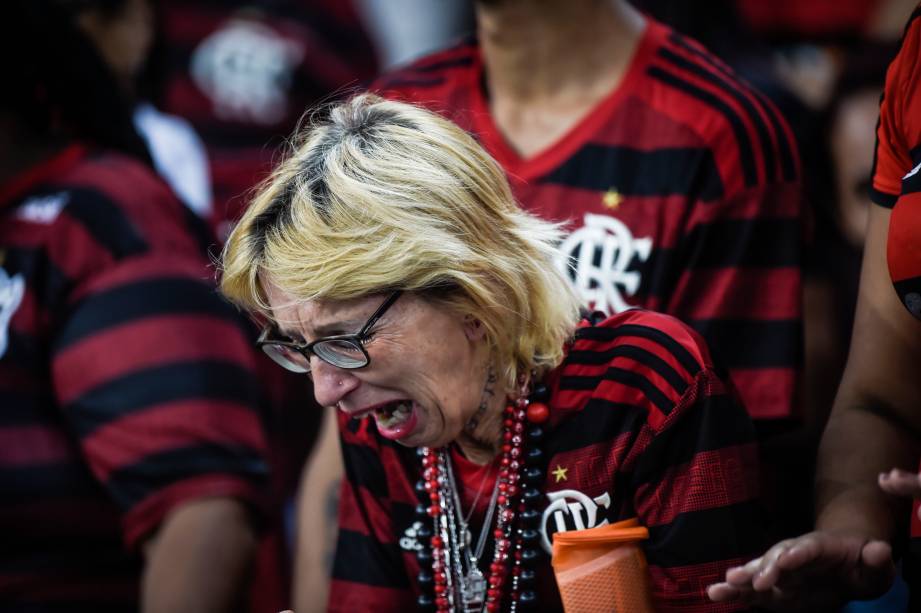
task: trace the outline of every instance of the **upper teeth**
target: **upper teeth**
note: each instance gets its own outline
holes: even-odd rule
[[[411,407],[409,403],[401,402],[394,407],[389,415],[387,410],[380,410],[376,411],[376,416],[379,422],[386,427],[391,426],[408,418],[411,412]]]

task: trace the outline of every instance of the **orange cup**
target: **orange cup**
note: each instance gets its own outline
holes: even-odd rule
[[[648,529],[639,525],[637,518],[633,518],[612,524],[585,530],[561,532],[553,534],[552,564],[566,613],[653,613],[648,581],[647,564],[639,543],[648,538]]]

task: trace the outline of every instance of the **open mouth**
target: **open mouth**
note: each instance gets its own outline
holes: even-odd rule
[[[412,405],[411,401],[405,400],[400,400],[388,404],[378,408],[373,411],[376,422],[380,429],[391,430],[409,419],[412,414]]]

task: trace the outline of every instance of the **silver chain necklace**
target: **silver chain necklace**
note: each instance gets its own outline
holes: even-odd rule
[[[447,529],[443,537],[448,547],[450,560],[446,561],[446,567],[453,567],[453,572],[448,575],[454,575],[452,595],[456,595],[460,610],[466,613],[479,613],[485,609],[487,582],[478,564],[483,553],[495,510],[499,491],[499,481],[497,477],[475,548],[471,549],[472,538],[468,523],[473,514],[473,509],[468,517],[464,518],[458,489],[449,453],[445,450],[440,450],[440,463],[444,466],[446,478],[442,494],[443,505],[446,503]]]

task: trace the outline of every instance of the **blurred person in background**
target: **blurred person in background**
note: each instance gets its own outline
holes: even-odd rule
[[[123,19],[119,21],[142,26],[131,42],[137,45],[150,38],[146,26],[155,28],[150,57],[134,90],[149,101],[139,119],[156,161],[159,142],[187,143],[176,128],[180,117],[202,134],[215,199],[212,208],[192,207],[197,211],[206,211],[214,234],[222,238],[250,191],[269,170],[278,145],[292,132],[304,109],[321,100],[340,96],[372,78],[380,60],[392,62],[444,44],[445,38],[463,31],[470,8],[458,0],[436,3],[407,0],[407,4],[369,0],[237,0],[221,2],[164,0],[153,5],[153,20]],[[273,499],[284,512],[285,532],[270,530],[261,548],[257,584],[261,597],[252,604],[255,610],[268,613],[289,605],[291,558],[288,547],[295,537],[310,544],[327,540],[323,531],[304,523],[295,531],[293,500],[304,463],[316,434],[319,412],[310,410],[313,401],[309,381],[273,367],[264,368],[265,360],[259,360],[259,372],[272,398],[267,418]],[[313,601],[311,570],[304,570],[293,588]],[[122,16],[143,15],[145,0],[122,0],[127,7]],[[93,30],[119,35],[111,19]],[[414,15],[415,36],[406,36],[406,14]],[[198,167],[197,162],[172,164],[185,174]],[[169,162],[178,160],[175,152],[167,148]],[[192,155],[191,148],[184,148],[183,160]],[[323,453],[317,470],[323,475]]]
[[[503,166],[524,209],[566,224],[569,234],[562,247],[568,259],[558,262],[585,303],[607,313],[640,306],[673,314],[699,331],[724,360],[750,414],[761,421],[792,419],[799,366],[801,205],[796,146],[787,126],[770,101],[736,79],[731,70],[695,43],[619,1],[537,2],[526,0],[495,0],[476,3],[479,42],[443,51],[379,79],[372,88],[391,98],[413,100],[447,116],[476,136]]]
[[[700,41],[774,101],[796,132],[803,166],[803,183],[812,220],[804,258],[804,370],[801,425],[767,441],[763,451],[766,464],[777,467],[783,479],[772,488],[783,488],[783,502],[771,509],[777,538],[800,534],[813,526],[814,470],[815,452],[830,411],[847,356],[856,299],[862,248],[870,202],[868,191],[873,154],[872,145],[886,66],[897,51],[898,39],[914,1],[892,0],[846,0],[842,2],[748,2],[744,0],[719,0],[702,5],[675,0],[631,0],[634,5]]]
[[[230,222],[237,218],[248,193],[268,172],[277,149],[294,129],[304,110],[321,100],[339,96],[374,76],[378,63],[375,51],[352,0],[162,0],[157,7],[162,24],[163,52],[154,69],[159,89],[154,101],[160,110],[186,118],[205,141],[215,197],[212,221],[219,239],[226,234]]]
[[[169,184],[179,199],[201,218],[210,220],[212,213],[212,201],[210,172],[203,142],[189,123],[181,117],[164,113],[156,108],[150,99],[156,97],[154,74],[156,60],[152,63],[150,57],[158,42],[163,45],[159,29],[160,22],[152,0],[85,0],[71,5],[78,27],[92,42],[115,76],[122,94],[131,106],[134,125],[146,144],[156,170]]]
[[[640,305],[676,316],[700,332],[727,369],[750,414],[767,430],[796,417],[796,395],[801,353],[801,200],[797,152],[793,136],[773,105],[702,47],[618,0],[485,0],[475,3],[478,39],[432,55],[377,79],[372,88],[387,97],[419,103],[446,116],[474,135],[506,171],[516,197],[525,209],[544,218],[565,223],[568,233],[557,265],[564,269],[582,301],[610,314]],[[324,504],[315,497],[307,501],[300,516],[317,518]],[[329,491],[328,470],[305,492]],[[714,552],[699,551],[701,562]]]
[[[710,587],[710,597],[720,602],[742,600],[781,610],[810,611],[840,606],[848,600],[877,597],[889,587],[894,576],[893,551],[906,553],[902,559],[903,573],[910,590],[908,610],[919,610],[921,524],[918,501],[921,496],[921,477],[916,473],[921,449],[921,420],[917,409],[921,398],[921,381],[916,373],[921,357],[921,264],[918,250],[921,221],[918,210],[921,187],[921,87],[921,7],[917,7],[908,22],[899,54],[889,67],[881,104],[874,161],[871,197],[875,205],[870,207],[853,335],[847,364],[819,451],[815,532],[774,544],[764,555],[728,572],[723,582]],[[909,513],[909,498],[916,499]]]
[[[868,217],[872,206],[869,189],[871,184],[875,131],[879,115],[879,99],[883,89],[886,68],[897,50],[890,45],[868,41],[851,45],[844,60],[841,74],[837,76],[830,105],[817,119],[818,132],[825,136],[820,151],[828,166],[816,175],[829,178],[812,189],[815,220],[812,240],[806,253],[805,312],[806,345],[804,400],[813,447],[817,445],[832,405],[846,362],[857,298],[861,259]]]
[[[181,117],[192,125],[204,141],[213,195],[213,205],[208,222],[219,242],[252,190],[269,171],[279,145],[291,134],[305,109],[319,101],[339,96],[374,76],[379,61],[353,0],[161,0],[154,5],[156,36],[144,78],[151,89],[148,97],[160,111]],[[276,368],[260,355],[259,376],[270,396],[266,422],[271,470],[272,507],[282,514],[273,518],[259,552],[254,610],[260,613],[273,613],[290,605],[291,544],[295,538],[294,499],[304,462],[311,450],[319,424],[308,380]],[[322,534],[304,535],[312,541],[324,538]]]
[[[75,22],[107,63],[119,86],[121,95],[132,112],[134,126],[143,139],[155,167],[180,199],[199,219],[188,219],[189,225],[210,249],[218,243],[211,226],[213,219],[210,170],[204,144],[189,122],[183,118],[160,111],[151,101],[161,100],[165,77],[164,69],[170,53],[164,33],[164,15],[161,4],[145,0],[83,0],[66,4]],[[271,486],[265,501],[269,517],[260,539],[255,570],[252,609],[257,613],[272,613],[290,604],[291,548],[291,507],[301,466],[315,436],[317,421],[305,407],[310,405],[311,392],[307,381],[286,374],[271,366],[269,359],[257,352],[256,364],[259,378],[267,398],[263,419],[267,431]]]
[[[421,56],[438,50],[472,33],[474,27],[472,3],[468,0],[439,0],[435,2],[428,0],[355,0],[355,4],[374,44],[381,68],[390,69],[417,59]]]
[[[246,331],[236,313],[215,294],[203,245],[188,224],[187,212],[150,167],[145,145],[134,129],[131,109],[115,77],[78,25],[79,2],[18,0],[6,4],[0,27],[0,58],[5,76],[0,111],[0,315],[0,532],[0,608],[8,612],[41,610],[202,612],[239,610],[245,601],[266,477],[265,446],[258,409],[261,399]]]

